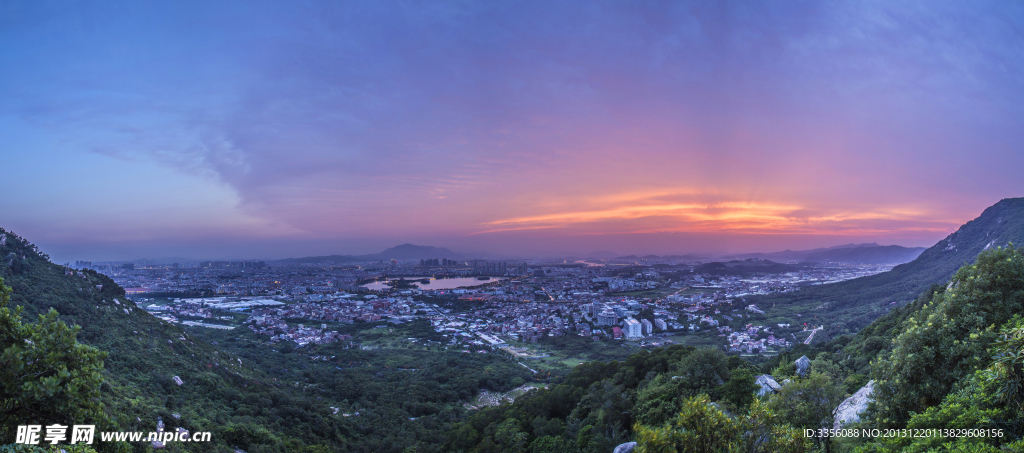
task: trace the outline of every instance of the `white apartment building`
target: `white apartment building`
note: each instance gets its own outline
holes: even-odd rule
[[[629,339],[642,338],[642,328],[641,323],[631,317],[627,318],[623,321],[623,329],[625,336]]]
[[[646,319],[642,319],[641,321],[642,331],[644,335],[651,335],[653,331],[653,327],[652,323],[648,320]]]

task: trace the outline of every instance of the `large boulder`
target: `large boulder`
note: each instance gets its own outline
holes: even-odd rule
[[[796,371],[797,374],[802,377],[806,377],[810,370],[811,362],[809,358],[805,354],[795,361]]]
[[[637,442],[627,442],[629,443],[624,443],[617,446],[613,451],[613,453],[630,453],[634,451],[637,444]]]
[[[843,401],[836,409],[835,414],[834,429],[838,429],[846,424],[855,423],[860,421],[860,415],[865,412],[871,399],[874,381],[872,380],[850,397]]]
[[[757,392],[758,397],[777,392],[783,387],[770,375],[765,374],[757,376],[757,377],[754,383],[760,387]]]

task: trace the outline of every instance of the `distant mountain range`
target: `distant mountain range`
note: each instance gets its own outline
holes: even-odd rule
[[[776,296],[765,296],[751,299],[766,306],[790,304],[796,307],[805,306],[806,310],[800,309],[805,315],[813,311],[823,323],[827,319],[844,324],[851,331],[855,331],[891,308],[915,299],[933,284],[945,284],[959,268],[974,261],[980,252],[995,247],[1024,244],[1024,198],[1004,199],[987,209],[977,218],[969,222],[933,246],[923,251],[912,261],[894,267],[891,271],[833,284],[810,287],[794,292]],[[843,249],[833,250],[843,253]]]
[[[718,257],[722,261],[757,259],[779,262],[831,262],[855,264],[899,264],[908,262],[914,259],[924,251],[923,247],[909,248],[895,245],[881,246],[875,243],[854,244],[800,251],[785,250],[780,252],[740,254]],[[380,253],[361,255],[330,255],[283,259],[272,262],[276,264],[315,264],[384,261],[394,259],[402,261],[425,259],[481,259],[491,257],[490,253],[458,253],[442,247],[422,246],[407,243],[390,248]],[[586,259],[636,261],[645,260],[649,261],[664,260],[691,262],[706,262],[714,258],[708,255],[689,254],[683,255],[622,255],[609,251],[598,251],[585,255]]]
[[[739,260],[753,258],[766,259],[776,261],[821,262],[827,261],[854,264],[900,264],[910,262],[919,256],[926,249],[922,247],[909,248],[895,245],[881,246],[876,243],[851,244],[801,251],[795,251],[787,250],[779,252],[742,254],[727,256],[723,259]]]
[[[472,259],[486,254],[477,254],[473,255],[456,253],[446,248],[441,247],[421,246],[408,243],[389,248],[382,252],[376,254],[360,255],[339,255],[319,256],[285,259],[275,261],[276,264],[299,264],[303,263],[316,264],[379,261],[385,261],[393,259],[398,260],[441,259]]]
[[[589,259],[636,261],[644,260],[651,261],[663,260],[688,262],[729,261],[741,261],[751,259],[769,260],[776,262],[807,262],[818,263],[827,261],[831,262],[853,264],[900,264],[912,261],[924,251],[924,247],[909,248],[895,245],[881,246],[876,243],[851,244],[800,251],[787,250],[778,252],[737,254],[718,256],[696,254],[674,255],[616,255],[610,251],[594,252],[587,255]]]
[[[77,339],[109,353],[105,361],[103,402],[122,431],[147,431],[160,419],[170,428],[201,429],[214,423],[200,414],[209,413],[231,422],[226,428],[215,427],[215,450],[239,444],[250,450],[293,451],[284,447],[306,443],[346,451],[361,451],[347,446],[337,433],[359,433],[370,411],[358,418],[332,416],[326,401],[313,400],[322,394],[312,386],[294,388],[285,381],[303,379],[300,370],[289,370],[304,354],[293,354],[291,349],[256,345],[243,355],[229,354],[224,347],[152,316],[125,297],[125,291],[107,276],[91,271],[74,271],[49,262],[36,246],[10,232],[0,229],[0,276],[13,290],[10,306],[24,306],[24,319],[32,319],[54,307],[65,322],[82,326]],[[813,286],[785,294],[745,297],[744,304],[752,303],[766,309],[766,324],[796,322],[798,316],[810,324],[826,327],[816,335],[839,335],[855,332],[889,311],[915,299],[933,285],[942,289],[960,266],[973,262],[982,250],[1024,244],[1024,198],[1003,199],[908,263],[898,265],[892,271],[833,284]],[[377,254],[357,256],[311,257],[306,259],[374,259],[463,258],[447,249],[404,244]],[[331,369],[329,376],[341,375],[327,389],[366,384],[376,379],[390,383],[394,375],[380,364]],[[723,269],[789,266],[761,259],[751,258],[707,265]],[[862,253],[883,246],[863,245],[808,251],[808,257],[820,253]],[[286,431],[275,419],[296,426],[316,422],[317,430]],[[347,378],[358,369],[370,371],[360,380]],[[439,389],[442,385],[423,372],[424,380]],[[398,420],[414,414],[396,411]],[[239,334],[221,337],[233,343]],[[585,372],[601,376],[599,367]],[[356,350],[361,361],[368,351]],[[434,334],[428,322],[423,329]],[[377,422],[387,417],[375,414]]]

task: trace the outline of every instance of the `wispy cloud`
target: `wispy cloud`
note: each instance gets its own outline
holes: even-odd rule
[[[587,3],[554,1],[398,4],[378,1],[206,3],[188,1],[124,6],[114,3],[9,6],[0,30],[0,74],[0,130],[22,165],[47,172],[15,172],[0,179],[0,190],[14,193],[75,192],[88,185],[81,212],[96,213],[112,198],[124,212],[114,220],[96,214],[86,223],[123,222],[154,210],[197,228],[176,234],[184,240],[243,224],[256,245],[266,236],[398,240],[412,237],[493,239],[496,248],[516,249],[501,239],[516,234],[644,234],[686,232],[894,237],[896,231],[919,231],[918,242],[935,238],[1000,198],[1022,194],[1024,99],[1024,40],[1018,30],[1024,6],[1011,2],[894,3],[746,2]],[[195,191],[161,190],[161,206],[147,206],[141,190],[126,190],[108,168],[109,157],[128,167],[170,169],[142,182],[155,190],[200,182],[218,189],[218,230],[198,211]],[[5,217],[31,224],[38,214],[0,200]],[[67,213],[62,224],[81,224]]]
[[[611,196],[602,199],[619,201],[601,209],[563,212],[540,215],[500,219],[482,223],[476,234],[495,233],[539,229],[572,229],[582,234],[672,233],[813,234],[854,236],[858,235],[867,236],[891,232],[895,229],[937,232],[947,231],[952,223],[938,220],[928,212],[896,209],[884,210],[830,212],[796,205],[745,201],[723,201],[711,203],[660,203],[657,196],[640,197],[636,194],[626,194],[619,197]]]

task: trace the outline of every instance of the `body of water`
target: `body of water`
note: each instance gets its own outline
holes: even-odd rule
[[[479,280],[475,277],[462,277],[454,278],[436,279],[429,277],[402,277],[406,280],[420,280],[426,278],[430,278],[430,283],[426,284],[415,282],[415,285],[421,289],[427,290],[432,289],[452,289],[462,287],[469,287],[504,280],[506,278],[491,277],[490,280]],[[382,280],[363,285],[363,287],[373,290],[378,290],[389,289],[385,284]]]

